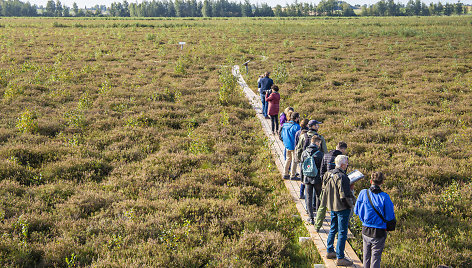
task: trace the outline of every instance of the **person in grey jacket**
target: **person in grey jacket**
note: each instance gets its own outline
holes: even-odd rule
[[[332,259],[337,258],[336,264],[339,266],[351,266],[353,262],[345,258],[344,250],[347,238],[349,217],[355,202],[355,198],[350,188],[350,180],[346,173],[348,165],[348,157],[345,155],[338,155],[335,159],[336,169],[326,173],[323,178],[323,188],[322,186],[323,195],[320,206],[325,205],[331,212],[331,226],[327,240],[327,258]],[[335,252],[334,248],[334,240],[337,232],[338,236],[338,239]]]

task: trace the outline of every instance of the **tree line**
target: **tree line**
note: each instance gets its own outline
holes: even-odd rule
[[[422,16],[464,14],[468,13],[467,7],[459,2],[452,4],[432,3],[428,5],[420,0],[411,0],[406,4],[396,3],[392,0],[382,0],[372,5],[352,6],[346,2],[335,0],[321,0],[318,5],[307,3],[301,3],[295,2],[284,6],[278,5],[273,8],[266,3],[254,5],[247,0],[243,2],[231,2],[227,0],[205,0],[201,1],[193,0],[159,0],[145,1],[141,3],[115,2],[108,7],[104,5],[96,5],[90,8],[81,9],[75,2],[71,8],[64,5],[58,0],[49,0],[45,7],[22,2],[18,0],[0,0],[0,16],[17,16],[82,17],[104,16],[119,17],[275,17],[339,16],[356,16],[354,8],[361,9],[360,16]]]

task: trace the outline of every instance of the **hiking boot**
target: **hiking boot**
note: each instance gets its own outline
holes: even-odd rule
[[[314,225],[314,219],[312,218],[308,218],[307,221],[308,224],[313,225]]]
[[[336,264],[338,266],[351,266],[353,265],[353,261],[349,260],[345,258],[341,259],[337,259]]]
[[[291,177],[290,180],[292,180],[296,181],[300,180],[300,178],[296,176],[295,177]]]
[[[285,175],[284,174],[283,179],[290,179],[290,175]]]
[[[335,259],[336,257],[336,252],[328,252],[326,256],[327,259]]]
[[[305,199],[305,195],[300,195],[299,199]]]

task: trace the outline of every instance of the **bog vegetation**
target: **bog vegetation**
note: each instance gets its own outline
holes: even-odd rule
[[[272,69],[274,81],[281,87],[281,107],[292,106],[303,115],[323,122],[321,130],[331,150],[340,139],[347,142],[352,166],[367,174],[375,170],[384,171],[388,177],[385,188],[394,200],[399,229],[389,235],[383,261],[387,267],[451,265],[461,267],[471,266],[472,209],[471,100],[472,80],[471,17],[434,18],[396,18],[265,20],[241,19],[201,20],[118,20],[2,19],[0,30],[0,110],[0,265],[5,266],[178,266],[309,266],[320,261],[313,246],[301,247],[297,238],[307,234],[272,162],[267,143],[250,107],[229,74],[230,65],[251,60],[246,80],[255,90],[257,74]],[[360,225],[354,220],[352,229],[356,236],[351,242],[361,256]],[[355,186],[357,191],[369,185],[365,181]],[[181,51],[179,41],[187,42]]]

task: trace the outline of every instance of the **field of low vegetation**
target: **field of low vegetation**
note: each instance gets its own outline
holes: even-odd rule
[[[442,264],[465,268],[472,265],[472,106],[472,17],[397,18],[227,19],[174,19],[170,20],[2,18],[0,25],[0,265],[17,267],[136,266],[197,267],[203,266],[308,267],[321,261],[312,244],[298,245],[298,237],[307,233],[273,163],[267,143],[254,112],[238,89],[230,73],[230,66],[251,60],[246,81],[255,90],[257,75],[268,69],[281,89],[282,107],[293,106],[303,116],[323,121],[321,130],[331,150],[339,140],[347,141],[350,166],[368,175],[373,171],[383,171],[388,176],[384,188],[393,198],[399,229],[389,235],[383,261],[386,267],[429,267]],[[361,257],[360,223],[354,220],[352,230],[356,236],[350,242]],[[366,180],[356,186],[357,191],[369,186]],[[187,42],[181,51],[179,41]]]

